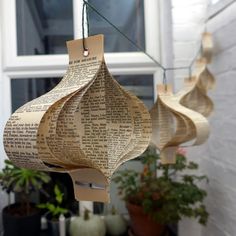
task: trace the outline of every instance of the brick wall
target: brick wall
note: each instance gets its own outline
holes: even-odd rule
[[[207,227],[201,227],[195,222],[191,220],[184,220],[180,223],[179,230],[179,236],[235,236],[236,234],[236,148],[236,78],[236,1],[224,9],[222,8],[233,1],[227,0],[220,1],[222,11],[218,12],[212,19],[208,20],[207,26],[208,31],[212,32],[215,46],[214,53],[214,59],[210,69],[216,77],[216,88],[210,94],[215,103],[215,109],[214,114],[210,117],[211,135],[207,143],[201,146],[189,149],[189,158],[195,160],[200,163],[201,171],[209,176],[211,182],[206,187],[208,194],[206,202],[210,216]],[[176,15],[175,11],[183,5],[180,1],[174,0],[173,5],[175,64],[178,65],[188,61],[199,37],[199,33],[204,29],[203,23],[205,18],[202,11],[198,11],[197,7],[204,9],[207,7],[206,1],[202,1],[192,0],[182,8],[194,9],[197,15],[185,22],[180,23],[181,18]],[[176,87],[181,88],[183,71],[176,73]],[[193,1],[196,9],[192,7]],[[193,24],[196,27],[192,28]],[[192,50],[190,45],[193,45]]]

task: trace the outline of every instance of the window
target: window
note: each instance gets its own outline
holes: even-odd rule
[[[56,54],[61,54],[66,53],[65,41],[70,40],[74,36],[73,27],[73,15],[72,0],[51,0],[49,1],[45,0],[39,1],[33,0],[17,0],[16,3],[17,37],[17,55],[33,55]]]
[[[2,14],[0,14],[0,22],[3,22],[2,26],[3,46],[3,69],[2,88],[4,101],[0,101],[3,108],[3,115],[1,119],[4,123],[13,111],[24,103],[46,92],[56,85],[64,74],[68,63],[68,58],[65,46],[65,41],[75,38],[81,38],[81,29],[82,21],[81,17],[83,0],[2,0],[0,3]],[[103,33],[105,36],[105,59],[110,71],[123,86],[137,94],[146,104],[150,108],[156,96],[155,88],[159,78],[159,68],[144,54],[140,52],[106,22],[100,18],[90,9],[88,13],[91,34]],[[134,41],[140,46],[144,48],[155,58],[160,61],[159,20],[159,0],[89,0],[95,7]]]
[[[144,15],[144,0],[108,0],[88,0],[94,6],[105,16],[110,20],[120,29],[131,39],[137,44],[143,48],[145,48],[145,38]],[[89,9],[89,21],[91,26],[90,29],[91,34],[98,34],[103,32],[105,36],[105,52],[124,52],[137,51],[137,49],[126,39],[121,35],[104,20],[93,11]],[[119,14],[116,13],[119,12]]]

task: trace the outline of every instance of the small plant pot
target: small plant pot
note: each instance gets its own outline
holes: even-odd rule
[[[15,214],[15,213],[20,206],[18,205],[20,204],[12,204],[12,205],[5,207],[2,211],[2,215],[4,232],[3,236],[39,236],[40,234],[40,220],[41,218],[40,211],[35,208],[35,212],[34,212],[27,216],[24,216],[19,214]]]
[[[47,220],[47,225],[48,231],[50,236],[58,236],[60,235],[59,228],[59,220],[52,220],[50,219],[50,215],[47,213],[45,216]],[[71,213],[70,215],[69,213],[69,217],[65,218],[66,232],[67,236],[69,234],[70,222]]]
[[[132,233],[134,236],[162,236],[165,229],[165,226],[160,224],[152,219],[152,218],[143,212],[142,206],[135,205],[130,203],[126,203],[126,206],[128,210],[130,216]]]

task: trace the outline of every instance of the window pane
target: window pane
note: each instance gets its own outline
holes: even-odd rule
[[[145,49],[145,42],[144,19],[144,0],[89,0],[89,4],[90,3],[101,13],[137,44]],[[136,47],[135,47],[125,38],[112,27],[103,19],[99,16],[91,9],[89,9],[89,13],[90,33],[92,35],[101,33],[105,35],[105,52],[123,52],[138,51]]]
[[[72,0],[16,0],[17,26],[17,50],[18,55],[27,55],[50,54],[63,54],[67,53],[65,42],[69,40],[73,39],[73,7]]]
[[[13,112],[18,108],[27,102],[31,100],[44,94],[49,91],[58,84],[61,78],[31,78],[27,79],[12,79],[11,82],[12,109]],[[120,84],[126,89],[132,92],[137,96],[145,103],[148,108],[151,108],[153,101],[153,75],[120,75],[115,77]]]
[[[118,75],[120,76],[115,76],[116,79],[119,83],[121,85],[127,90],[132,92],[134,94],[145,103],[145,104],[149,109],[152,107],[154,98],[154,92],[153,79],[153,75]]]
[[[12,110],[13,112],[21,106],[25,104],[27,102],[33,100],[33,99],[42,95],[49,91],[58,84],[61,78],[41,78],[33,79],[29,78],[31,79],[12,79],[11,82],[11,88],[12,106]]]

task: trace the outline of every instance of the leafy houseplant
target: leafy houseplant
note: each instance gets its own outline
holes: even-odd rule
[[[176,223],[184,217],[193,217],[198,219],[199,223],[204,225],[207,223],[208,213],[204,204],[203,201],[207,194],[204,190],[198,187],[197,183],[203,180],[207,181],[207,177],[203,175],[200,176],[190,173],[191,172],[198,169],[198,165],[193,162],[187,162],[185,154],[181,148],[176,155],[176,164],[161,165],[159,161],[159,156],[154,149],[148,148],[142,159],[144,166],[143,172],[141,173],[131,170],[120,171],[113,180],[118,184],[119,193],[126,202],[129,212],[133,212],[141,211],[146,218],[155,226],[160,225],[160,231],[164,230],[163,226],[172,223]],[[137,225],[139,226],[133,224],[132,227],[135,234],[140,235],[146,235],[139,232],[142,228],[141,227],[137,230],[134,228],[140,226],[145,227],[145,222]],[[160,235],[161,233],[157,234],[149,232],[147,235]],[[134,222],[131,214],[131,224]],[[156,172],[160,176],[156,177]]]
[[[22,168],[17,167],[10,160],[5,160],[5,165],[4,169],[0,173],[0,184],[5,191],[9,194],[12,192],[18,194],[20,200],[19,203],[14,204],[10,205],[3,209],[3,217],[4,235],[6,236],[10,235],[19,236],[35,235],[39,234],[40,228],[40,212],[34,204],[30,203],[30,197],[31,193],[38,191],[42,189],[43,184],[48,183],[50,179],[49,175],[43,172],[39,171]],[[31,225],[25,226],[31,221]]]
[[[54,188],[54,198],[51,202],[41,203],[43,204],[38,204],[38,208],[47,210],[46,217],[48,222],[49,230],[51,231],[51,235],[59,235],[59,219],[60,215],[70,216],[69,210],[63,207],[63,199],[64,195],[58,186],[59,185],[55,185]],[[69,219],[66,219],[66,224],[67,232],[69,229]]]
[[[58,220],[60,215],[63,214],[63,215],[68,213],[68,209],[62,207],[63,197],[64,194],[61,191],[58,186],[59,185],[55,185],[54,188],[55,199],[55,203],[48,202],[46,203],[38,204],[38,208],[44,209],[48,210],[49,215],[50,213],[50,218],[55,221],[57,221]]]

